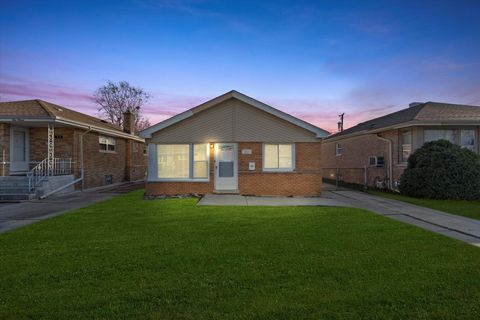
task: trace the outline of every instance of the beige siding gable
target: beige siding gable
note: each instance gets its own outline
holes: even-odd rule
[[[320,141],[316,137],[314,133],[283,120],[236,99],[232,98],[213,107],[199,112],[188,118],[153,134],[151,141],[155,143],[180,143],[203,142],[253,142],[257,141],[264,142],[311,142]]]

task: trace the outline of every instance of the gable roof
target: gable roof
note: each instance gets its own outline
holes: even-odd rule
[[[0,102],[0,120],[7,120],[22,119],[27,120],[31,119],[40,120],[48,120],[80,127],[89,127],[93,130],[116,135],[135,139],[139,139],[137,136],[130,134],[124,132],[120,127],[98,118],[81,113],[65,107],[38,99],[33,100],[29,100],[5,102]]]
[[[153,133],[157,132],[192,116],[200,112],[215,106],[229,99],[234,98],[239,100],[249,105],[295,125],[316,134],[316,138],[323,138],[328,136],[329,132],[300,119],[279,110],[239,92],[234,90],[232,90],[226,93],[188,110],[156,124],[140,132],[140,136],[144,138],[151,138]]]
[[[377,132],[391,127],[406,125],[436,124],[461,123],[475,123],[480,124],[480,106],[463,105],[434,102],[418,103],[411,107],[364,122],[332,135],[326,139],[329,139],[346,136]]]

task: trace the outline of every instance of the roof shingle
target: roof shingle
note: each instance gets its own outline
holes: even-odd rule
[[[364,122],[332,135],[326,139],[363,132],[368,132],[384,128],[409,122],[444,122],[479,121],[480,125],[480,106],[463,105],[443,103],[433,102],[426,102],[380,117]]]
[[[100,119],[51,103],[37,99],[35,100],[31,100],[7,102],[0,102],[0,116],[9,117],[17,117],[34,118],[67,120],[80,123],[86,125],[94,126],[105,129],[123,132],[121,128],[117,126]]]

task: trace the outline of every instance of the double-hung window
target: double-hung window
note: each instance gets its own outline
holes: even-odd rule
[[[400,162],[404,163],[407,162],[407,161],[409,157],[412,152],[412,131],[408,130],[409,131],[404,131],[400,133]]]
[[[424,143],[437,140],[441,140],[441,139],[449,141],[452,143],[455,143],[455,130],[449,129],[444,130],[432,129],[426,129],[428,130],[424,130]]]
[[[341,156],[342,154],[342,148],[340,144],[338,143],[336,143],[335,146],[335,155],[337,156]]]
[[[209,177],[208,173],[209,163],[208,144],[159,144],[157,147],[157,161],[158,179],[192,180],[201,179],[205,180]]]
[[[460,143],[461,147],[466,148],[472,151],[474,151],[475,143],[475,130],[473,129],[462,129],[460,133]]]
[[[115,152],[116,148],[115,139],[112,137],[103,136],[99,136],[99,150],[105,152]]]
[[[272,144],[264,144],[263,161],[263,169],[266,171],[293,171],[294,167],[294,144]]]

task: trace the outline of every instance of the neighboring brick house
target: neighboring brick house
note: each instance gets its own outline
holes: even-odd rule
[[[135,116],[129,112],[124,115],[125,130],[97,118],[74,111],[67,108],[40,100],[29,100],[25,101],[0,102],[0,157],[1,161],[0,176],[16,176],[9,180],[5,178],[0,179],[0,194],[9,192],[8,187],[14,185],[14,181],[21,181],[21,177],[27,176],[31,188],[42,181],[54,181],[56,177],[63,176],[62,181],[76,180],[82,177],[82,167],[84,174],[83,181],[76,183],[76,187],[92,188],[118,182],[144,180],[146,173],[147,156],[145,144],[143,139],[134,134]],[[32,185],[32,180],[38,180]]]
[[[364,122],[324,139],[322,147],[322,165],[324,169],[324,179],[335,180],[356,184],[374,186],[383,185],[388,188],[395,189],[398,185],[400,177],[406,167],[409,155],[428,141],[445,139],[479,153],[480,129],[480,107],[475,106],[430,102],[424,103],[411,103],[410,107],[381,117]]]
[[[253,195],[320,196],[322,189],[321,158],[321,140],[328,135],[328,132],[249,97],[236,91],[231,91],[220,96],[148,128],[139,134],[147,140],[149,152],[148,176],[146,190],[146,195],[158,195],[222,193],[233,193]]]

